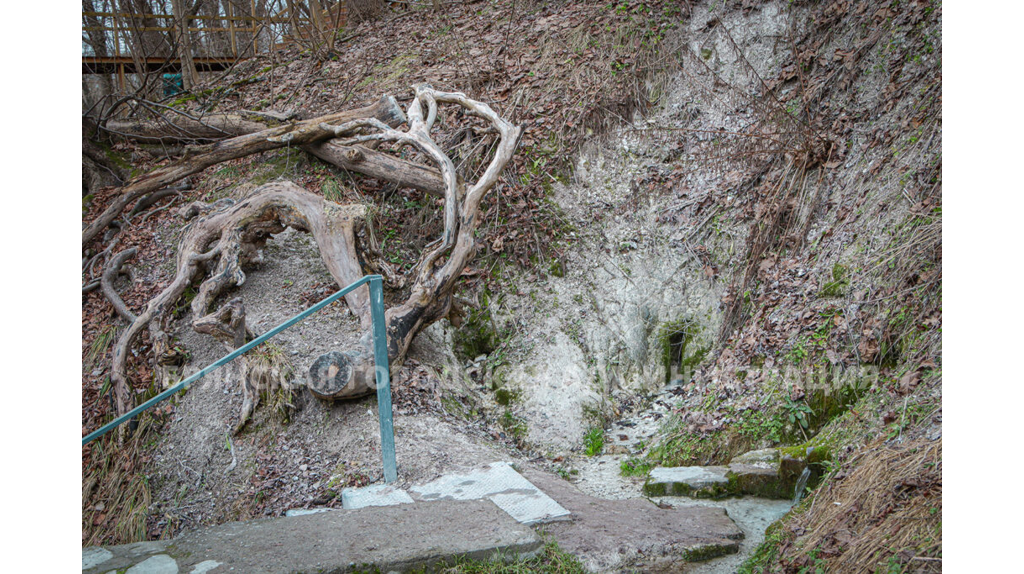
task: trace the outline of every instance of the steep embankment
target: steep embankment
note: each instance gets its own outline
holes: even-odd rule
[[[831,565],[874,570],[880,563],[929,568],[941,552],[941,6],[930,2],[850,1],[815,4],[802,2],[677,4],[673,2],[573,3],[519,7],[507,2],[455,5],[451,10],[361,25],[359,41],[339,48],[336,60],[318,63],[298,52],[245,63],[224,85],[171,102],[184,109],[299,108],[309,115],[350,106],[424,80],[489,100],[528,130],[512,167],[485,210],[486,234],[455,314],[424,332],[395,383],[400,452],[416,479],[495,456],[535,457],[571,478],[585,456],[605,451],[630,457],[631,468],[720,463],[750,448],[777,446],[822,453],[816,489],[770,534],[748,569],[776,571]],[[165,439],[154,449],[138,445],[160,504],[148,510],[151,486],[113,470],[123,463],[100,455],[82,497],[86,530],[108,533],[115,501],[101,485],[130,484],[131,532],[118,531],[119,540],[164,535],[188,526],[273,513],[296,504],[333,504],[339,487],[373,479],[373,418],[361,402],[330,408],[312,402],[283,427],[265,411],[244,441],[227,441],[225,428],[240,399],[222,383],[196,390],[163,416]],[[244,197],[253,182],[284,176],[330,198],[372,204],[387,270],[402,272],[440,228],[438,215],[424,195],[351,178],[292,150],[208,169],[187,198]],[[268,251],[267,263],[242,290],[258,320],[270,325],[326,292],[326,276],[307,243],[283,236]],[[120,246],[140,246],[140,262],[170,257],[180,225],[164,212],[128,230]],[[298,371],[324,347],[354,334],[329,327],[352,322],[339,311],[282,343]],[[89,294],[83,315],[85,358],[103,345],[105,301]],[[84,426],[92,427],[108,408],[99,398],[104,372],[98,364],[83,381]],[[124,298],[136,306],[166,278],[166,269],[150,263]],[[644,413],[659,431],[621,441],[610,423]],[[191,367],[203,366],[213,354],[183,326],[181,340],[193,353]],[[670,401],[648,411],[647,398],[671,380],[678,383]],[[98,193],[86,217],[95,215],[111,195]],[[465,155],[453,133],[446,148]],[[143,168],[158,159],[136,152]],[[919,528],[896,529],[909,516]]]
[[[747,568],[759,571],[815,566],[870,570],[883,566],[913,569],[938,567],[941,549],[941,7],[930,3],[842,2],[818,6],[769,4],[749,9],[696,8],[684,26],[669,36],[678,68],[666,83],[657,111],[617,130],[581,158],[569,183],[552,187],[569,250],[546,274],[518,273],[512,288],[490,296],[491,320],[506,327],[508,367],[498,367],[493,385],[513,399],[505,412],[524,421],[528,439],[554,458],[571,450],[634,455],[629,467],[722,464],[747,449],[791,446],[787,454],[818,459],[812,493],[771,535]],[[667,414],[658,433],[636,437],[628,420],[602,433],[610,421],[637,411],[637,398],[674,378],[684,384],[660,410],[642,412],[649,419]]]

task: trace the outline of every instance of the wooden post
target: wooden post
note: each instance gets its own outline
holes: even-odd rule
[[[116,72],[118,89],[121,94],[126,93],[125,77],[124,72],[124,64],[120,60],[120,37],[117,12],[116,11],[112,17],[115,45],[115,54]]]
[[[258,53],[257,31],[256,20],[256,4],[255,0],[251,0],[251,11],[253,54],[254,58]]]
[[[233,4],[229,1],[227,4],[227,10],[229,26],[229,31],[230,45],[233,57],[237,59],[238,55],[236,42],[234,21],[233,8]]]

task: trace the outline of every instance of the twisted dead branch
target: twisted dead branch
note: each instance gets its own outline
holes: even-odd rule
[[[321,140],[339,132],[321,127],[344,124],[358,118],[372,118],[388,125],[398,125],[405,120],[394,98],[384,97],[371,106],[257,131],[188,150],[180,160],[135,179],[124,188],[120,196],[98,217],[83,229],[82,246],[86,246],[113,222],[130,203],[139,198],[188,176],[224,161],[288,146],[297,146]]]
[[[438,91],[426,85],[416,87],[416,94],[406,111],[408,130],[400,131],[378,116],[399,117],[402,110],[382,114],[364,109],[362,115],[341,123],[302,121],[302,127],[271,136],[275,142],[285,140],[299,145],[336,136],[335,141],[317,148],[320,153],[341,154],[356,165],[371,157],[376,170],[387,170],[393,157],[360,145],[369,142],[389,142],[398,148],[409,145],[432,160],[440,171],[418,166],[414,179],[421,188],[436,189],[439,178],[445,200],[443,236],[428,246],[414,272],[415,280],[406,301],[386,313],[389,360],[397,369],[417,332],[447,314],[452,305],[454,285],[475,251],[480,204],[512,156],[522,130],[503,119],[487,105],[467,98],[464,94]],[[154,298],[124,332],[114,349],[111,377],[118,412],[126,412],[133,406],[126,364],[131,346],[144,329],[149,329],[156,379],[166,386],[172,377],[169,367],[180,360],[167,333],[171,312],[189,285],[200,284],[191,305],[194,329],[218,339],[233,350],[255,336],[245,323],[245,307],[238,297],[219,309],[210,311],[217,298],[245,281],[244,268],[257,261],[267,239],[289,227],[312,234],[330,274],[340,287],[354,282],[363,275],[356,238],[366,214],[363,205],[337,205],[290,182],[275,182],[258,188],[250,197],[236,203],[224,201],[209,205],[197,202],[181,210],[181,216],[193,219],[179,244],[176,273],[170,285]],[[437,116],[438,104],[460,105],[466,115],[484,120],[499,137],[489,164],[478,181],[468,184],[457,177],[455,165],[429,135]],[[310,371],[310,390],[318,397],[331,400],[362,396],[375,390],[372,357],[367,334],[357,348],[323,354]],[[367,288],[359,288],[345,296],[347,305],[359,319],[362,330],[368,333],[371,322]],[[245,400],[239,430],[255,408],[261,386],[245,377]],[[255,142],[254,133],[244,149],[261,149],[266,145]],[[239,153],[237,144],[218,157]]]

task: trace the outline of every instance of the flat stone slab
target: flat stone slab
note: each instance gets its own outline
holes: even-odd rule
[[[426,485],[410,487],[410,492],[415,499],[424,501],[441,500],[467,500],[486,499],[490,500],[520,523],[533,524],[567,518],[571,513],[513,469],[507,462],[497,462],[465,474],[444,476]]]
[[[757,450],[747,452],[737,456],[732,459],[731,463],[743,464],[766,468],[777,468],[780,461],[780,454],[778,449],[772,448],[767,449]]]
[[[765,498],[786,499],[793,497],[797,474],[787,470],[777,457],[774,463],[767,452],[754,452],[748,457],[737,457],[729,466],[689,467],[658,467],[652,470],[643,488],[645,494],[652,497],[669,496],[686,496],[694,498],[719,498],[748,495]]]
[[[664,509],[643,498],[609,500],[592,497],[581,492],[571,483],[553,475],[536,471],[526,471],[525,476],[571,512],[572,520],[549,523],[543,529],[557,541],[561,549],[578,556],[590,571],[599,572],[637,571],[679,572],[688,570],[683,562],[699,561],[737,552],[744,534],[722,507],[694,506]]]
[[[298,516],[302,516],[324,512],[328,512],[336,510],[332,508],[314,508],[310,509],[296,508],[294,509],[290,509],[285,512],[285,516],[290,517]]]
[[[96,574],[136,567],[147,568],[138,572],[222,573],[229,572],[288,573],[293,572],[345,572],[372,565],[384,572],[424,568],[462,556],[483,560],[497,556],[526,557],[534,555],[543,544],[533,529],[518,522],[488,500],[453,501],[453,500],[317,513],[303,516],[264,519],[246,522],[235,522],[197,530],[170,541],[149,542],[130,545],[83,549],[83,573]]]
[[[407,492],[394,486],[385,484],[379,484],[358,488],[346,488],[342,490],[342,504],[344,509],[355,509],[374,506],[391,506],[401,504],[410,504],[414,502]]]
[[[712,466],[704,467],[694,466],[692,467],[657,467],[651,470],[649,477],[644,487],[644,493],[650,496],[686,496],[714,498],[729,495],[729,468],[720,466]]]

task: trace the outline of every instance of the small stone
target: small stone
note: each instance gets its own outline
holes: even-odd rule
[[[299,470],[303,472],[307,471],[308,467],[308,465],[304,464],[299,466]]]
[[[218,566],[222,563],[212,560],[207,560],[195,565],[189,574],[205,574],[216,568]]]
[[[178,574],[179,570],[176,561],[168,555],[164,554],[149,557],[148,559],[133,566],[127,570],[126,574]]]

